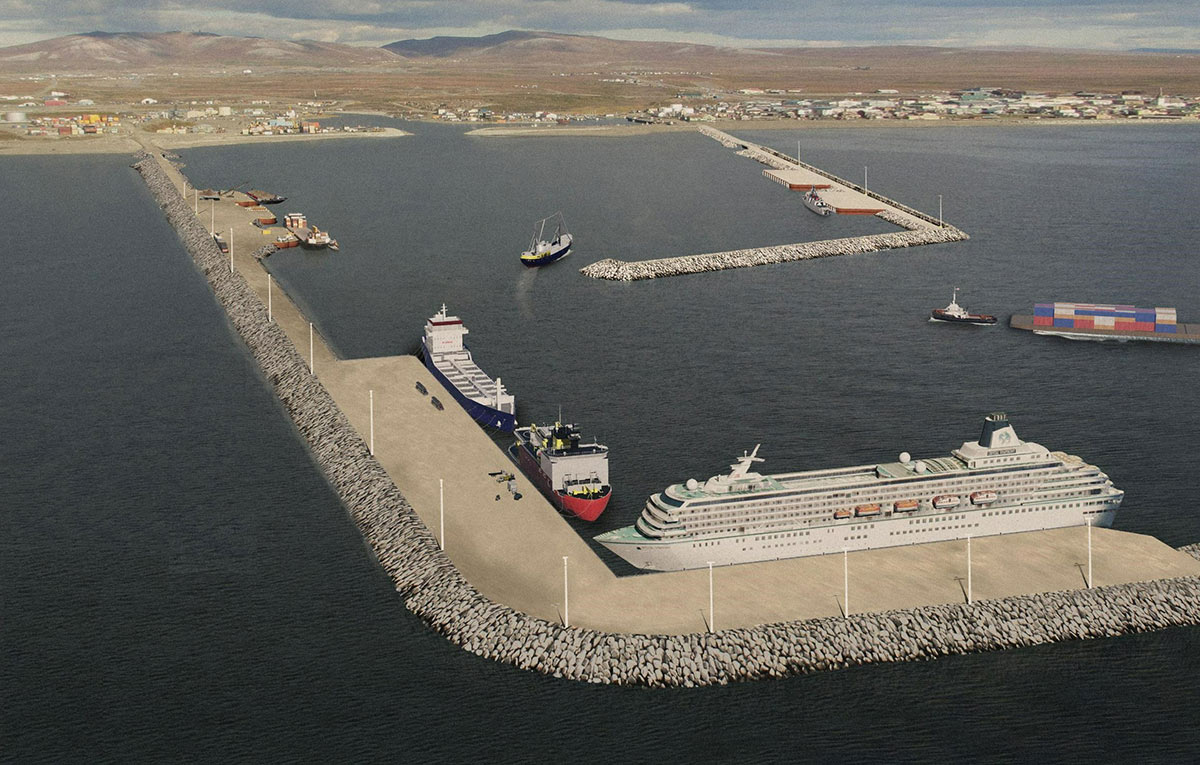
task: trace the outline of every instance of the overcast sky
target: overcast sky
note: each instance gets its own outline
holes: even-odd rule
[[[881,0],[190,0],[0,0],[0,45],[10,45],[91,30],[154,32],[177,30],[376,45],[403,39],[448,35],[483,35],[517,28],[598,35],[622,39],[684,41],[735,46],[909,44],[965,46],[1047,46],[1116,50],[1142,47],[1200,49],[1200,3],[1157,0],[927,0],[916,3]]]

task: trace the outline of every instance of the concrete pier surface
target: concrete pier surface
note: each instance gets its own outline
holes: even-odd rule
[[[374,455],[430,530],[440,538],[443,520],[439,500],[439,479],[444,480],[444,550],[466,579],[487,599],[556,623],[568,615],[563,589],[563,559],[566,555],[570,626],[617,633],[676,634],[703,632],[708,628],[709,580],[705,570],[617,577],[413,356],[339,360],[314,332],[311,355],[315,374],[365,441],[374,443]],[[718,630],[842,614],[843,556],[835,555],[721,567],[713,570],[715,626]],[[965,601],[967,573],[966,540],[856,552],[849,555],[849,610],[853,614]],[[1084,587],[1088,568],[1087,528],[1079,527],[972,540],[971,589],[976,600]],[[1200,561],[1147,536],[1102,529],[1092,529],[1093,583],[1097,586],[1175,577],[1200,576]],[[218,233],[233,230],[233,265],[266,304],[268,276],[251,252],[272,239],[251,224],[256,214],[223,198],[212,207]],[[305,358],[309,349],[310,323],[276,285],[271,300],[274,319]],[[488,472],[510,470],[524,498],[517,502]],[[192,201],[185,177],[154,153],[185,200]],[[207,226],[210,215],[202,202],[198,219]],[[429,403],[437,395],[446,405],[441,412]],[[430,313],[437,309],[438,297],[430,296]],[[427,396],[416,391],[417,381],[427,387]],[[682,477],[663,476],[664,485]],[[328,257],[353,257],[332,251]],[[320,219],[320,210],[305,211]],[[423,328],[412,327],[414,339]]]

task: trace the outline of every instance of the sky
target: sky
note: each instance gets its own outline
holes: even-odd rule
[[[1200,3],[1153,0],[929,0],[914,3],[885,0],[252,0],[0,0],[0,46],[15,45],[84,31],[137,32],[184,31],[374,45],[406,39],[448,35],[475,36],[519,29],[598,35],[617,39],[678,41],[739,47],[868,45],[1025,46],[1126,50],[1136,48],[1200,49]]]

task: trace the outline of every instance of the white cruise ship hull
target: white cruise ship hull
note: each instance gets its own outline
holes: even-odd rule
[[[1123,495],[1119,494],[1111,498],[1074,498],[1069,501],[1021,506],[996,506],[918,515],[894,514],[890,517],[858,518],[809,528],[710,538],[666,541],[643,539],[627,542],[600,542],[638,569],[669,571],[704,568],[710,563],[718,566],[900,546],[1084,525],[1111,527]]]

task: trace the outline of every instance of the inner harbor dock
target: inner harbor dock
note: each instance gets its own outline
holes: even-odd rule
[[[969,571],[967,540],[870,550],[841,555],[785,559],[717,568],[711,575],[705,569],[618,577],[568,522],[515,467],[493,440],[449,397],[415,356],[339,360],[294,303],[275,285],[254,252],[272,240],[253,224],[259,214],[224,197],[199,207],[199,222],[232,236],[230,262],[262,302],[363,440],[466,580],[489,600],[549,622],[611,633],[678,635],[824,617],[885,611],[964,602],[969,591],[974,601],[1086,588],[1089,529],[1081,527],[972,539]],[[1151,537],[1109,529],[1090,529],[1093,586],[1200,576],[1200,561]],[[192,203],[192,189],[181,172],[157,152],[153,155],[184,200]],[[521,500],[515,502],[489,472],[512,471]],[[441,411],[430,404],[430,395],[440,395],[447,404]],[[806,468],[820,465],[786,464],[781,456],[780,467]],[[1123,512],[1137,512],[1135,497]]]

